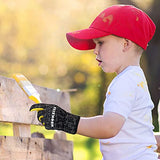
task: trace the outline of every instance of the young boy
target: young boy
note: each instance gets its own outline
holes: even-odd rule
[[[142,11],[131,5],[115,5],[106,9],[99,14],[88,29],[67,33],[67,39],[71,46],[80,50],[86,50],[93,49],[100,67],[107,73],[116,71],[117,75],[113,80],[108,88],[106,95],[106,99],[104,103],[104,111],[103,115],[87,118],[86,118],[71,114],[65,111],[58,106],[53,104],[36,104],[30,107],[30,111],[37,110],[38,112],[38,120],[44,125],[46,129],[51,129],[62,130],[69,133],[75,134],[75,133],[86,136],[100,139],[100,148],[103,156],[103,160],[157,160],[157,155],[154,151],[156,150],[156,141],[153,132],[152,117],[151,111],[154,106],[149,93],[146,80],[143,72],[140,67],[139,63],[143,50],[146,50],[148,43],[153,37],[155,30],[155,26],[151,19]]]

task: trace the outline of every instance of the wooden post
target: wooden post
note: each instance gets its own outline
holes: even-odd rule
[[[31,137],[30,125],[26,124],[13,123],[13,135],[16,137]]]
[[[54,139],[59,140],[59,139],[64,140],[66,140],[66,136],[65,132],[61,131],[56,131],[54,135]]]
[[[33,134],[31,135],[30,129],[30,125],[41,125],[37,119],[37,112],[29,112],[29,108],[33,103],[24,93],[17,84],[14,79],[12,79],[0,76],[0,122],[8,122],[13,124],[13,137],[0,136],[0,160],[73,160],[73,144],[71,141],[67,141],[65,132],[60,131],[56,131],[53,139],[44,139],[44,135],[38,134]],[[67,92],[63,92],[38,86],[33,85],[38,91],[40,93],[41,99],[44,103],[51,103],[56,104],[60,106],[65,110],[69,112],[70,110],[70,106],[69,95]],[[40,137],[37,139],[37,135]]]

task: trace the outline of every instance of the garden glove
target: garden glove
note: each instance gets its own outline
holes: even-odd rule
[[[38,111],[37,116],[38,120],[44,125],[47,130],[61,130],[67,132],[67,133],[76,134],[80,118],[80,116],[74,115],[68,112],[67,112],[58,106],[54,104],[50,104],[38,103],[40,104],[35,104],[31,106],[30,111]]]

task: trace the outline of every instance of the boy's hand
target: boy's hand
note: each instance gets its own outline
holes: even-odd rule
[[[79,124],[80,116],[74,115],[70,113],[67,112],[58,106],[53,104],[48,104],[38,103],[40,104],[35,104],[31,106],[30,111],[38,111],[37,116],[38,120],[44,125],[46,129],[51,130],[61,130],[72,134],[76,134],[78,125]]]

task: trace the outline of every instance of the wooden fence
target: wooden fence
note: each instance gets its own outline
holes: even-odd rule
[[[73,160],[73,143],[66,140],[66,134],[61,131],[56,131],[54,135],[54,139],[45,139],[43,135],[39,133],[34,133],[31,137],[30,125],[41,125],[37,119],[36,112],[29,112],[29,108],[33,103],[25,94],[19,87],[14,79],[4,77],[0,75],[0,122],[9,122],[13,124],[13,137],[9,136],[0,136],[0,159],[3,160]],[[70,98],[68,93],[59,91],[34,85],[36,89],[40,94],[42,102],[47,103],[53,103],[59,105],[67,111],[70,111]]]

